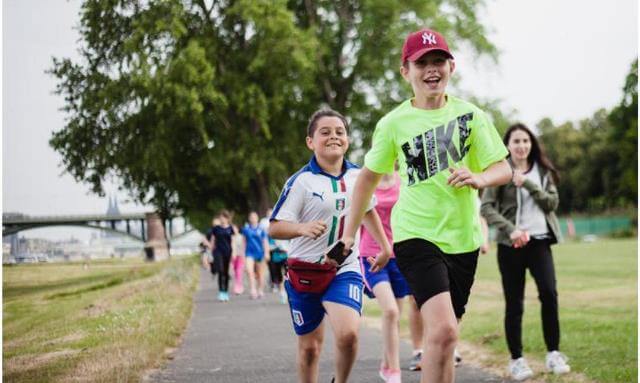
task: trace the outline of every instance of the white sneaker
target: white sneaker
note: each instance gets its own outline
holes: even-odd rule
[[[457,349],[458,348],[454,349],[454,366],[457,367],[461,364],[462,360],[461,354],[460,354]]]
[[[527,363],[523,356],[519,358],[511,361],[510,360],[508,370],[510,375],[514,380],[521,381],[525,380],[533,376],[533,372]]]
[[[566,363],[568,359],[564,354],[558,351],[554,351],[547,353],[545,364],[547,370],[556,374],[564,374],[570,372],[571,370],[570,366]]]

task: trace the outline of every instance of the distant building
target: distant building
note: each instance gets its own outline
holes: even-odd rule
[[[16,234],[9,235],[7,236],[3,236],[3,256],[4,254],[4,248],[5,244],[9,244],[9,255],[14,256],[20,252],[25,251],[25,249],[21,249],[19,240],[17,232]],[[27,216],[22,213],[14,212],[3,212],[2,216],[4,220],[16,218],[22,218]]]
[[[18,234],[16,233],[17,234],[13,234],[6,236],[3,237],[3,256],[5,252],[5,245],[8,250],[8,254],[6,255],[10,255],[14,256],[20,252]]]
[[[121,214],[119,210],[117,198],[114,196],[109,196],[108,206],[106,211],[106,215],[111,217],[114,216],[118,216]],[[110,239],[115,238],[121,238],[120,234],[104,230],[101,237]]]
[[[117,198],[115,196],[113,197],[109,196],[109,204],[106,213],[107,216],[116,216],[120,215]]]

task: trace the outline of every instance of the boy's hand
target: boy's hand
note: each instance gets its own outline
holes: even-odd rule
[[[490,247],[489,243],[485,242],[480,247],[480,252],[481,254],[485,254],[489,252]]]
[[[391,256],[391,251],[389,249],[379,252],[376,257],[368,257],[367,260],[371,266],[370,271],[375,273],[379,271],[386,266]]]
[[[475,189],[482,189],[485,185],[484,179],[479,175],[471,172],[471,171],[464,167],[457,168],[449,167],[449,170],[451,174],[447,179],[447,183],[453,187],[460,188],[465,186],[469,186]]]
[[[322,263],[325,264],[329,264],[337,268],[339,266],[336,260],[333,259],[325,256],[323,259]]]
[[[344,243],[343,255],[348,256],[350,253],[352,246],[353,248],[354,242],[354,238],[350,237],[343,237],[339,239]]]
[[[317,220],[319,221],[312,221],[300,224],[299,231],[300,236],[304,236],[309,238],[316,239],[320,237],[327,229],[327,225],[325,222]]]

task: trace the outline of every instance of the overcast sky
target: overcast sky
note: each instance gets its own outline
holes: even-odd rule
[[[620,102],[623,82],[631,63],[638,53],[637,2],[632,0],[597,1],[593,0],[487,0],[487,7],[481,16],[490,30],[490,40],[502,51],[497,66],[487,59],[478,61],[471,55],[456,51],[457,73],[463,79],[460,84],[461,91],[503,101],[502,106],[518,110],[518,119],[532,126],[543,117],[549,116],[557,123],[589,117],[599,108],[611,108]],[[61,157],[47,145],[52,132],[61,129],[64,123],[61,98],[53,94],[55,79],[44,72],[52,67],[52,56],[76,58],[78,13],[81,1],[76,0],[3,0],[2,5],[2,163],[2,212],[20,212],[32,215],[85,214],[106,212],[107,199],[91,195],[87,184],[78,184],[60,169]],[[125,202],[126,193],[119,193],[121,211],[145,211],[143,207]],[[108,189],[115,194],[115,185]]]

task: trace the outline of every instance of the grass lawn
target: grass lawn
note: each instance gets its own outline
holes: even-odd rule
[[[197,258],[190,257],[146,264],[142,259],[107,260],[92,261],[86,269],[82,263],[59,263],[3,267],[3,380],[12,382],[123,381],[140,381],[145,370],[159,365],[168,348],[175,346],[190,316],[192,303],[192,294],[196,286],[199,264]]]
[[[536,374],[536,378],[551,382],[637,382],[637,239],[610,240],[606,239],[591,243],[567,243],[553,247],[559,294],[561,332],[561,350],[569,356],[572,370],[576,372],[560,378],[547,374],[542,374],[544,357],[546,351],[541,330],[540,307],[534,280],[528,274],[523,323],[523,336],[524,352]],[[461,339],[476,346],[475,350],[483,353],[482,364],[503,371],[509,358],[503,328],[504,303],[494,247],[490,253],[480,257],[476,279],[461,331]],[[380,315],[374,302],[370,301],[365,305],[365,315]],[[401,324],[406,334],[406,317]]]

